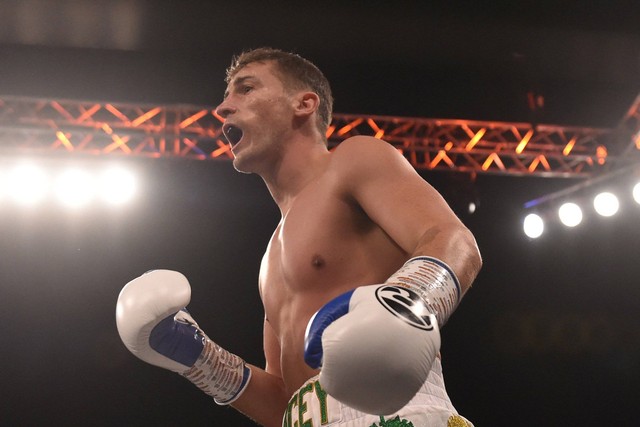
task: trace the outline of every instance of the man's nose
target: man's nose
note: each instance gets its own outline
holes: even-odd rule
[[[234,107],[232,107],[227,99],[224,99],[216,108],[216,114],[226,119],[229,115],[233,114],[236,110]]]

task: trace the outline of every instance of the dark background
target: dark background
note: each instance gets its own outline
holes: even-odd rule
[[[406,116],[530,122],[614,128],[640,91],[640,9],[635,2],[514,2],[510,5],[481,2],[299,2],[295,3],[167,1],[0,1],[0,94],[160,104],[217,104],[224,90],[224,71],[232,55],[248,48],[267,45],[295,51],[317,63],[333,84],[336,112]],[[52,204],[28,211],[0,202],[0,426],[80,425],[95,426],[253,425],[229,408],[220,408],[183,378],[136,360],[122,345],[116,331],[114,311],[118,293],[126,282],[152,268],[165,268],[183,271],[193,286],[192,314],[213,339],[253,364],[262,364],[261,345],[262,310],[257,292],[257,274],[261,256],[280,215],[259,177],[236,174],[229,162],[123,159],[140,175],[142,192],[134,204],[116,211],[97,206],[74,215]],[[472,186],[466,176],[420,171],[444,195],[477,238],[486,263],[476,283],[442,333],[445,376],[453,403],[478,426],[572,426],[635,425],[640,375],[639,207],[623,201],[621,215],[607,220],[590,216],[576,229],[553,228],[539,240],[527,240],[521,229],[524,202],[575,184],[575,180],[480,175]],[[463,188],[475,191],[480,204],[476,214],[467,214]],[[527,106],[527,91],[544,97],[544,108],[533,111]],[[98,165],[106,159],[88,159]]]

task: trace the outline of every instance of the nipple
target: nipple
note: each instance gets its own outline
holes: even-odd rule
[[[319,269],[325,266],[325,261],[321,256],[316,254],[316,255],[313,256],[312,261],[312,266],[315,268]]]

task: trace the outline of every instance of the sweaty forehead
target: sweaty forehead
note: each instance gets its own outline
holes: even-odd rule
[[[276,65],[269,62],[252,62],[237,70],[231,77],[229,81],[229,86],[238,81],[242,81],[251,78],[258,80],[268,80],[274,78],[280,80],[281,77],[276,69]]]
[[[256,61],[248,64],[239,69],[233,74],[229,78],[227,87],[229,91],[233,86],[252,79],[267,84],[279,84],[283,86],[288,86],[286,77],[280,72],[277,64],[273,61]]]

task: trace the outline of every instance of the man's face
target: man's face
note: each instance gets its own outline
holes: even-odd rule
[[[291,94],[287,92],[272,63],[255,62],[249,64],[237,72],[229,82],[223,102],[216,109],[217,113],[225,119],[223,131],[231,144],[234,157],[234,166],[238,171],[250,173],[259,173],[279,156],[283,141],[291,130],[293,117],[293,107]]]

